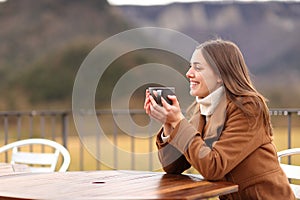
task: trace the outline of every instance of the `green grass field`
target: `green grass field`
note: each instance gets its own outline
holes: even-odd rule
[[[158,161],[154,137],[149,139],[141,139],[133,138],[123,134],[114,139],[109,135],[109,142],[100,140],[98,159],[95,156],[96,153],[95,146],[90,153],[90,149],[85,148],[80,139],[77,135],[73,134],[67,138],[68,148],[70,152],[72,160],[69,170],[73,171],[80,170],[88,170],[109,169],[113,168],[120,169],[152,170],[160,170],[160,165]],[[286,126],[278,126],[274,128],[274,141],[278,151],[288,148],[288,135]],[[296,126],[292,127],[291,147],[300,147],[300,127]],[[300,159],[296,156],[292,160],[293,163],[300,165]],[[15,134],[17,131],[16,127],[11,126],[8,131]],[[10,135],[8,141],[9,142],[14,141],[17,135]],[[4,144],[4,133],[1,133],[0,144]],[[96,145],[96,140],[91,137],[89,144]],[[57,137],[55,140],[62,144],[61,138]],[[0,156],[0,162],[4,160],[4,155]],[[45,135],[47,138],[51,138],[49,133]],[[70,128],[70,132],[76,131]],[[22,136],[23,139],[29,136]],[[39,130],[35,130],[35,132],[39,132]],[[103,161],[105,162],[100,162],[97,160]]]
[[[141,140],[136,139],[133,146],[131,138],[124,136],[118,137],[117,144],[118,148],[125,152],[138,154],[142,154],[146,155],[149,153],[149,149],[151,149],[153,153],[153,162],[154,164],[153,169],[159,168],[159,164],[157,159],[155,141],[153,137],[152,142],[148,140]],[[69,170],[78,170],[78,166],[80,166],[80,158],[79,154],[80,146],[80,141],[78,137],[74,136],[68,139],[68,147],[72,155],[72,164]],[[274,142],[276,146],[278,151],[288,148],[288,136],[286,128],[274,128]],[[84,148],[83,157],[83,163],[84,169],[91,170],[96,169],[97,163],[97,159]],[[110,145],[100,143],[101,148],[105,153],[101,154],[100,159],[107,160],[112,167],[113,165],[114,149],[112,149]],[[131,168],[132,161],[132,157],[126,154],[122,155],[123,154],[118,153],[118,163],[117,167],[121,169],[127,169]],[[149,170],[149,160],[145,156],[141,156],[135,155],[134,165],[135,169],[144,170]],[[291,147],[300,147],[300,128],[292,128],[292,135],[291,139],[292,143]],[[292,160],[292,162],[300,165],[300,161],[296,156]],[[101,164],[99,168],[105,169],[110,168],[106,166]],[[134,146],[134,149],[131,147]]]

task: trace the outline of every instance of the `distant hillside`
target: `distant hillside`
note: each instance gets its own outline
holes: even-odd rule
[[[44,105],[43,108],[48,108],[52,103],[54,107],[66,107],[70,108],[72,88],[75,75],[80,65],[87,54],[101,41],[130,27],[126,20],[122,19],[105,1],[93,0],[37,0],[9,0],[4,3],[0,3],[0,22],[1,26],[0,33],[0,89],[1,93],[0,104],[0,109],[10,110],[13,109],[30,109],[40,104]]]
[[[122,14],[138,27],[141,26],[157,26],[175,29],[188,35],[200,42],[213,38],[216,36],[231,40],[237,43],[243,52],[250,71],[254,74],[255,85],[270,99],[270,106],[293,107],[300,107],[300,88],[298,87],[300,80],[300,3],[294,2],[290,3],[280,2],[250,3],[189,3],[187,4],[177,3],[165,6],[153,6],[149,7],[133,6],[120,6],[118,8]]]
[[[44,0],[40,1],[32,0],[11,0],[0,4],[0,23],[2,28],[0,30],[0,64],[2,68],[8,65],[15,67],[22,67],[28,63],[45,55],[55,49],[61,48],[67,44],[76,41],[84,41],[88,43],[91,41],[100,41],[110,36],[128,28],[125,21],[114,13],[112,8],[107,5],[106,1],[90,0],[85,1],[75,0]]]
[[[300,40],[300,3],[293,3],[271,2],[269,3],[190,3],[186,4],[180,3],[173,4],[166,6],[154,6],[150,7],[132,6],[122,6],[118,7],[121,12],[133,22],[137,26],[157,26],[171,28],[182,32],[192,37],[200,42],[217,36],[237,42],[243,50],[250,68],[256,72],[260,72],[270,62],[279,56],[288,52],[292,49],[299,48]]]
[[[298,86],[300,82],[300,56],[300,3],[203,3],[173,4],[165,6],[142,7],[134,6],[126,6],[116,7],[108,5],[105,0],[9,0],[4,3],[0,3],[0,90],[1,94],[0,103],[0,110],[31,109],[53,109],[61,108],[66,109],[71,107],[71,101],[72,87],[77,70],[86,56],[97,44],[113,35],[134,27],[153,26],[171,28],[187,34],[200,42],[216,36],[235,41],[241,48],[251,71],[254,75],[255,84],[270,100],[270,105],[278,107],[300,107],[300,90]],[[178,61],[171,56],[153,52],[142,55],[135,52],[124,56],[116,61],[113,67],[108,70],[102,82],[105,89],[101,95],[97,95],[97,102],[105,107],[109,102],[109,97],[114,84],[120,76],[132,67],[141,64],[155,61],[171,65],[175,62],[180,66],[183,61]],[[143,99],[143,94],[138,97]],[[139,89],[143,92],[143,88]]]

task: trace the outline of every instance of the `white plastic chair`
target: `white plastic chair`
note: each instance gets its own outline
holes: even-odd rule
[[[58,143],[52,140],[36,138],[20,140],[0,147],[0,153],[6,152],[12,150],[11,159],[11,164],[21,163],[29,165],[31,172],[54,172],[58,163],[60,153],[62,155],[63,159],[62,163],[58,171],[61,172],[65,172],[68,168],[70,164],[70,155],[68,151],[65,147]],[[31,145],[42,145],[50,147],[55,150],[53,153],[44,153],[29,152],[19,151],[19,147],[28,146]]]
[[[300,157],[300,148],[291,148],[293,149],[288,149],[281,151],[280,151],[277,153],[278,157],[278,159],[282,168],[286,174],[289,179],[298,179],[300,182],[300,167],[299,165],[283,164],[281,158],[284,157],[295,155],[299,155]],[[300,185],[292,184],[291,182],[291,187],[297,199],[300,199]]]

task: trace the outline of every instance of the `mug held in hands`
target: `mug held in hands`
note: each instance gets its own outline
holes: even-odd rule
[[[172,105],[172,101],[168,98],[168,95],[175,95],[175,88],[173,87],[149,87],[148,89],[151,95],[160,106],[162,106],[162,102],[161,97],[163,97],[167,102],[168,103],[171,105]]]

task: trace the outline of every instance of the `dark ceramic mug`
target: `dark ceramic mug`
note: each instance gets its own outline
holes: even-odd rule
[[[162,104],[161,97],[162,97],[171,105],[172,105],[172,101],[168,98],[168,95],[175,95],[175,88],[173,87],[149,87],[148,89],[151,95],[160,106],[162,106]]]

